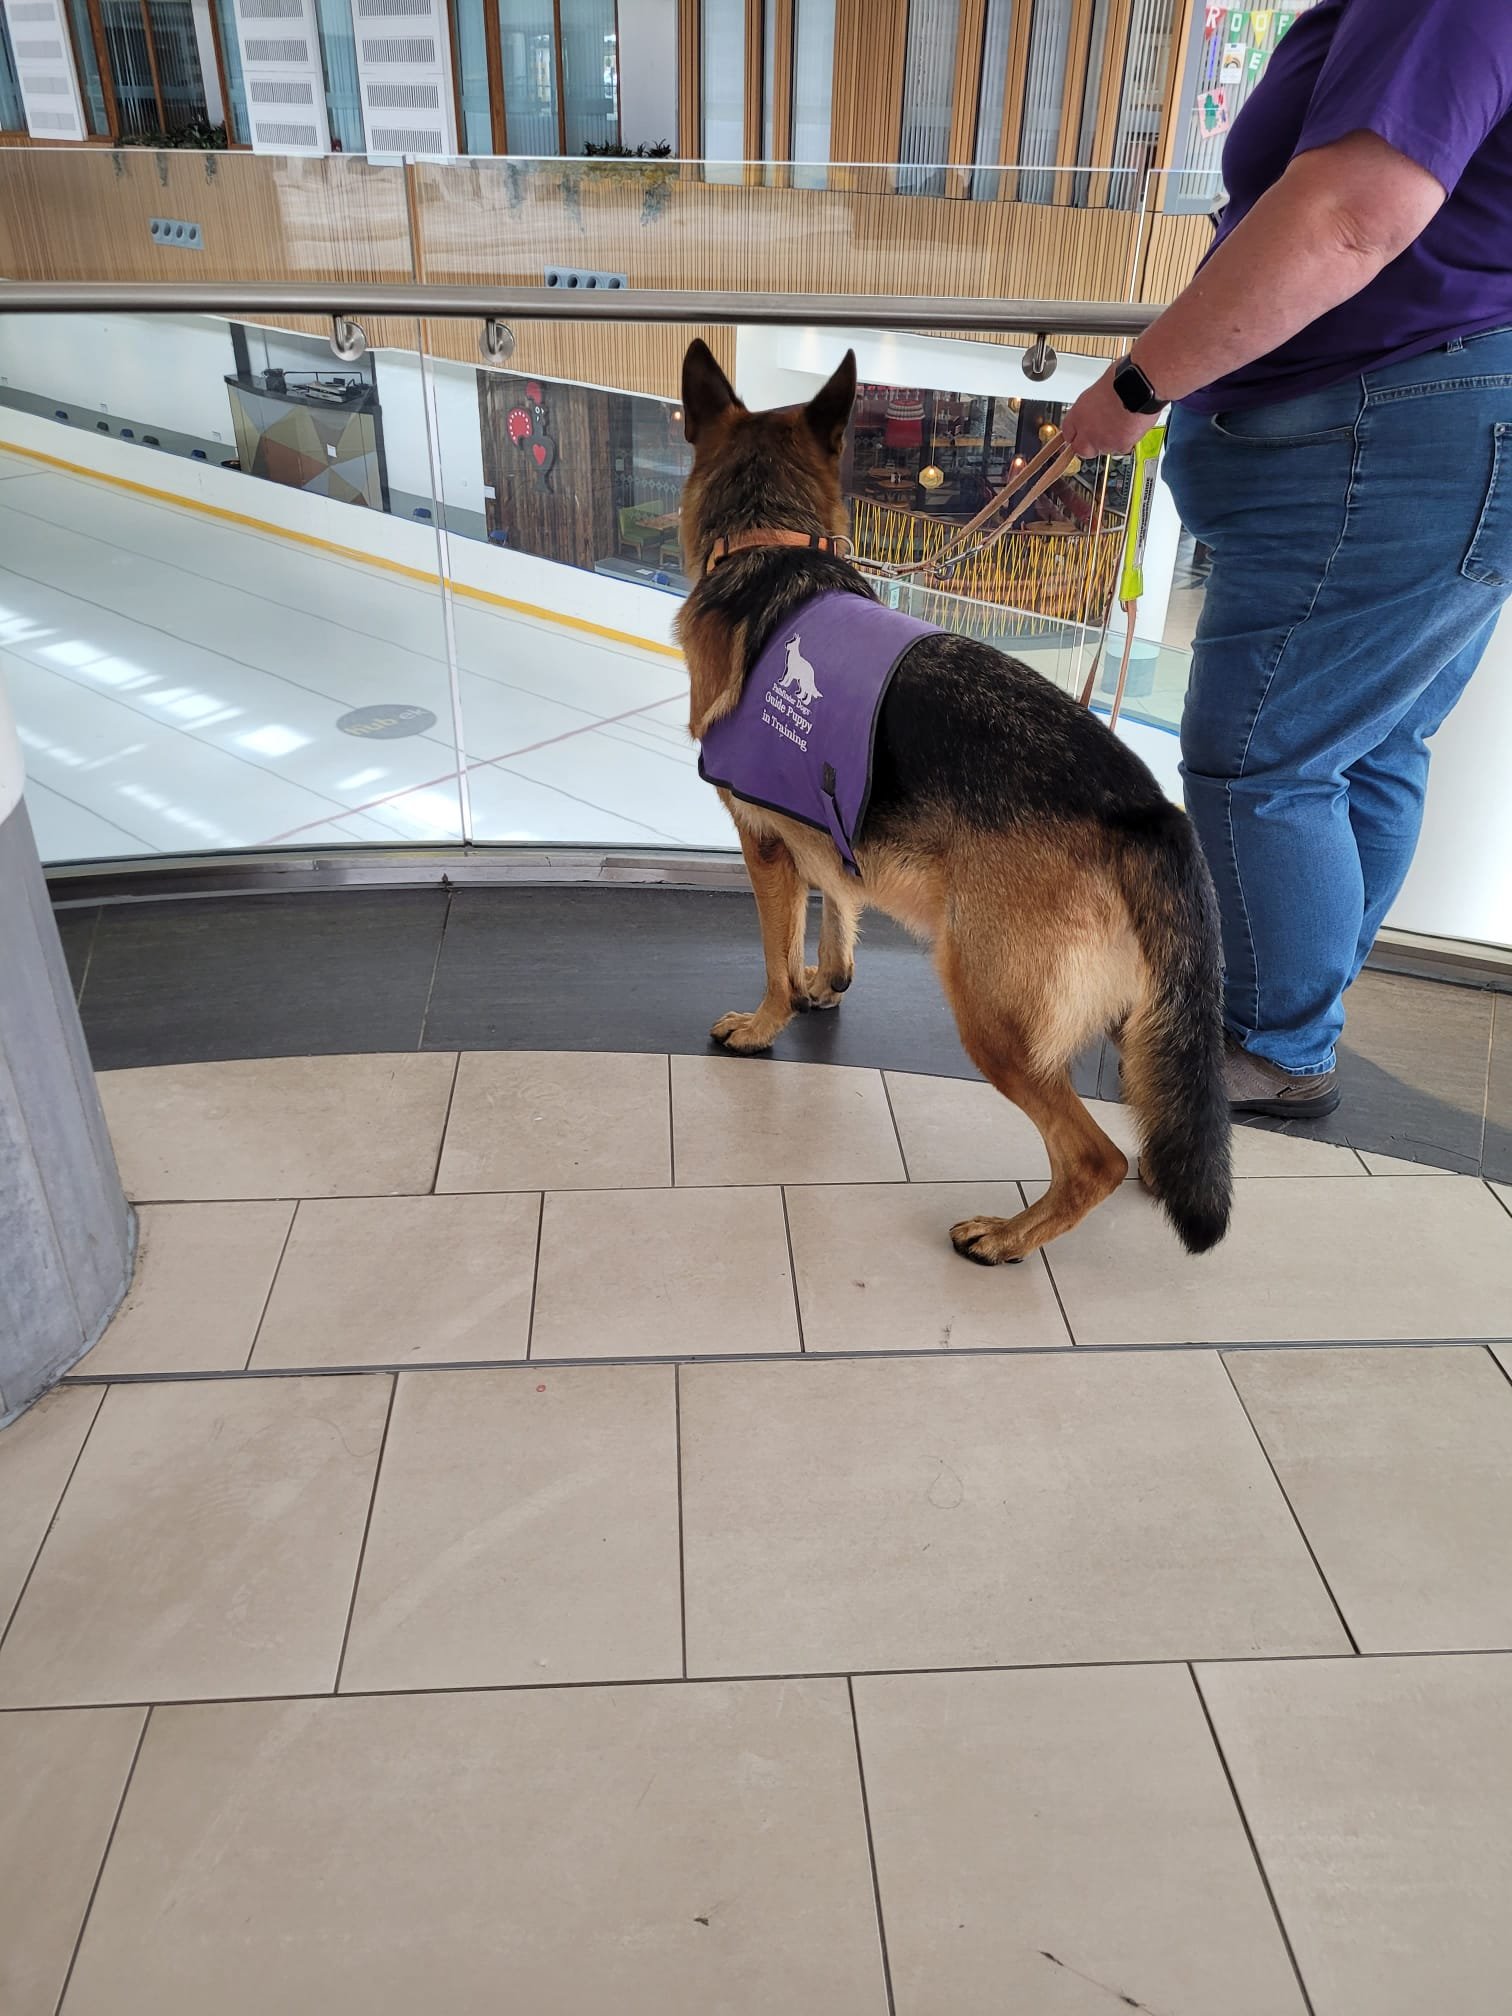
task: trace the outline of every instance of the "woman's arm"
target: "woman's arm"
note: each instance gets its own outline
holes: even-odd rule
[[[1270,352],[1328,311],[1353,297],[1420,235],[1445,200],[1446,191],[1431,174],[1373,133],[1361,131],[1297,156],[1186,288],[1134,344],[1133,356],[1163,401],[1178,400]],[[1128,414],[1112,389],[1112,367],[1072,405],[1062,425],[1067,440],[1083,456],[1127,453],[1154,422],[1150,416]]]

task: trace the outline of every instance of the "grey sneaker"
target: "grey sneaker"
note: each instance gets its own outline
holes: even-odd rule
[[[1226,1076],[1231,1110],[1237,1114],[1249,1114],[1285,1119],[1320,1119],[1336,1111],[1341,1097],[1336,1073],[1295,1077],[1279,1066],[1244,1049],[1233,1036],[1229,1036],[1226,1057]]]

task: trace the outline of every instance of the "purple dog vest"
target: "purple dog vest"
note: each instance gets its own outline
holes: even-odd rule
[[[885,693],[905,654],[924,637],[940,633],[935,627],[855,594],[832,590],[815,597],[778,627],[748,673],[736,708],[710,725],[701,741],[700,776],[745,801],[827,831],[850,873],[860,874],[853,850],[869,804],[876,725]]]

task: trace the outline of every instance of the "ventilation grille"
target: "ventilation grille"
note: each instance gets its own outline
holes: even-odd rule
[[[315,125],[265,121],[255,121],[253,130],[255,139],[270,146],[317,148],[319,136]]]
[[[56,39],[40,40],[16,39],[12,45],[17,62],[62,62],[64,58],[62,44]]]
[[[441,101],[438,87],[434,84],[415,83],[409,84],[376,83],[369,87],[367,93],[368,102],[375,108],[406,109],[439,109]]]
[[[238,10],[243,19],[299,19],[302,13],[303,0],[242,0]]]
[[[428,15],[429,11],[423,0],[356,0],[355,11],[359,17],[376,17],[399,16],[422,17]]]
[[[55,24],[56,18],[52,0],[18,0],[18,4],[11,5],[8,9],[8,17],[11,24],[42,23]]]
[[[42,73],[41,75],[29,77],[27,81],[27,92],[33,96],[58,97],[68,97],[70,93],[69,82],[65,75]]]
[[[28,126],[33,131],[57,131],[72,135],[77,130],[73,114],[39,109],[28,113]],[[30,91],[36,88],[32,81],[28,80],[27,87]]]
[[[247,63],[307,63],[310,59],[309,44],[304,38],[273,39],[256,38],[247,40],[244,48]]]
[[[414,129],[374,127],[371,136],[373,152],[381,154],[424,154],[437,152],[441,144],[441,137],[435,127]]]
[[[312,85],[308,80],[286,81],[254,79],[248,85],[250,98],[257,103],[297,105],[310,105],[314,103]]]
[[[367,63],[387,63],[421,65],[435,65],[438,59],[434,37],[418,37],[365,39],[362,44],[362,60]]]

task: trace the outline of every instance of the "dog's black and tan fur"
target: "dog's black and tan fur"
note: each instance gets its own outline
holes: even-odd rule
[[[1192,829],[1140,762],[1104,725],[1029,669],[976,640],[941,634],[916,644],[893,679],[880,715],[869,811],[855,851],[862,879],[848,876],[827,834],[720,792],[734,820],[758,903],[767,991],[754,1012],[723,1015],[712,1034],[735,1052],[766,1050],[800,1006],[835,1007],[850,984],[859,911],[874,905],[929,941],[966,1050],[987,1079],[1036,1123],[1053,1170],[1048,1193],[1014,1218],[973,1217],[951,1230],[958,1251],[985,1264],[1016,1261],[1075,1224],[1126,1177],[1127,1161],[1072,1090],[1068,1066],[1092,1037],[1119,1030],[1127,1095],[1140,1123],[1143,1173],[1190,1251],[1205,1251],[1224,1235],[1230,1210],[1229,1117],[1224,1082],[1218,933],[1213,891]],[[691,675],[691,731],[695,739],[736,704],[748,670],[778,624],[821,590],[872,595],[862,575],[845,560],[794,546],[742,549],[705,573],[716,540],[771,529],[840,535],[846,528],[837,461],[856,386],[853,355],[806,407],[747,412],[705,344],[694,342],[683,364],[684,427],[696,451],[682,506],[684,557],[694,585],[677,625]],[[805,966],[806,897],[813,887],[824,896],[817,966]]]

